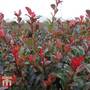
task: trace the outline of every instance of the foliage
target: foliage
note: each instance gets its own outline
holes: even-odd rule
[[[3,75],[9,76],[14,74],[17,78],[16,83],[15,83],[8,88],[8,90],[89,90],[90,88],[90,25],[90,10],[86,10],[87,14],[85,18],[82,16],[73,20],[61,21],[60,19],[56,18],[56,15],[58,11],[58,6],[63,1],[57,0],[55,4],[51,4],[51,7],[53,11],[51,20],[49,19],[44,23],[39,22],[40,17],[35,14],[29,7],[25,7],[28,13],[29,14],[26,14],[29,18],[26,23],[22,21],[21,14],[22,14],[20,9],[18,13],[14,13],[17,18],[16,22],[5,23],[3,20],[4,16],[1,12],[0,17],[0,74]],[[5,25],[9,27],[7,29]],[[41,25],[45,25],[42,27],[41,29]]]

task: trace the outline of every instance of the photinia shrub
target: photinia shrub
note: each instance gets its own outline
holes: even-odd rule
[[[55,0],[55,4],[51,4],[51,7],[53,11],[51,14],[52,18],[48,19],[44,22],[40,22],[39,19],[40,17],[36,15],[36,13],[29,7],[25,7],[26,10],[28,14],[25,14],[30,18],[25,22],[23,21],[21,16],[22,14],[21,10],[17,11],[19,12],[13,12],[16,17],[16,21],[14,21],[8,22],[4,21],[4,14],[0,12],[0,77],[11,77],[12,75],[13,80],[12,84],[6,89],[9,90],[89,90],[90,88],[90,25],[90,10],[86,10],[86,17],[82,16],[82,15],[72,20],[67,20],[63,21],[56,17],[59,7],[58,9],[59,3],[60,5],[62,1],[58,0]],[[2,84],[2,79],[0,78],[0,89],[3,85]]]

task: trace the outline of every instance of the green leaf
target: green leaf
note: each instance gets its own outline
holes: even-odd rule
[[[85,55],[85,52],[83,47],[79,46],[78,45],[79,51],[79,55]]]
[[[76,83],[79,88],[83,88],[85,83],[84,82],[83,78],[82,77],[74,76],[74,78],[73,78],[75,83]]]
[[[81,35],[87,35],[88,34],[86,30],[82,30],[81,33]]]
[[[90,73],[90,64],[86,64],[86,68],[89,73]]]
[[[37,57],[36,60],[36,64],[39,64],[41,62],[41,58],[39,57]]]
[[[85,63],[90,63],[90,56],[86,56],[85,59]]]
[[[0,58],[2,58],[3,54],[0,50]]]
[[[13,61],[13,57],[10,53],[7,58],[7,60],[12,61]]]
[[[28,65],[31,63],[28,61],[26,61],[25,64]]]
[[[50,51],[48,51],[45,53],[45,57],[49,60],[51,59],[51,55],[52,55]]]
[[[73,48],[75,49],[71,49],[73,50],[71,51],[73,55],[77,56],[78,54],[79,56],[79,50],[77,48]]]
[[[23,55],[24,53],[24,48],[22,46],[19,51],[19,55]]]
[[[86,82],[83,88],[83,90],[90,90],[90,82]]]
[[[34,44],[34,42],[32,38],[31,38],[27,40],[26,43],[28,46],[33,46]]]
[[[68,82],[68,78],[66,74],[68,73],[64,72],[64,70],[59,70],[55,72],[55,75],[59,78],[61,79],[61,84],[63,87],[64,89],[68,83],[66,82]]]

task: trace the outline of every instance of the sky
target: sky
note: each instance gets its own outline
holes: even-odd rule
[[[6,20],[10,20],[15,19],[14,12],[14,11],[18,11],[20,8],[22,11],[22,17],[24,18],[28,17],[24,15],[27,13],[25,9],[26,6],[30,7],[33,11],[35,11],[37,15],[40,15],[47,18],[51,17],[52,8],[51,10],[50,5],[51,4],[55,2],[55,0],[0,0],[0,12],[3,12],[5,14],[5,18]],[[63,2],[60,6],[59,4],[59,12],[57,13],[57,17],[60,17],[64,19],[69,19],[80,16],[80,15],[84,15],[86,14],[85,11],[86,9],[90,9],[90,0],[63,0]]]

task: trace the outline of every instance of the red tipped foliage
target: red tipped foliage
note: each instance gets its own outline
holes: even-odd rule
[[[20,17],[20,16],[22,13],[20,9],[18,12],[14,12],[14,15],[18,17]]]
[[[35,12],[32,11],[29,7],[25,7],[25,8],[30,16],[33,17],[37,16],[36,15]]]

